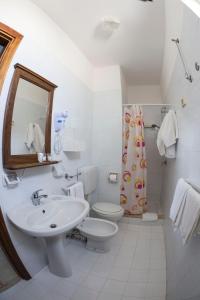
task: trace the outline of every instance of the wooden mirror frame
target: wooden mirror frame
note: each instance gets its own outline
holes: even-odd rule
[[[38,166],[42,166],[57,163],[57,161],[49,161],[40,163],[38,160],[37,154],[33,154],[11,155],[11,141],[12,121],[15,99],[19,81],[21,79],[23,79],[38,86],[43,89],[47,90],[49,94],[48,99],[48,105],[46,122],[45,133],[45,153],[51,153],[51,133],[52,113],[53,97],[55,88],[57,88],[57,86],[41,76],[27,68],[17,63],[14,67],[15,69],[11,83],[8,95],[6,109],[4,117],[3,140],[3,158],[4,168],[13,170],[20,169],[29,168]]]
[[[0,37],[4,39],[8,42],[1,56],[0,57],[0,93],[1,91],[6,74],[7,71],[11,61],[17,48],[23,37],[21,34],[4,24],[0,22]]]

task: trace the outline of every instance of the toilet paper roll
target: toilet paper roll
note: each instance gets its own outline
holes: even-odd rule
[[[109,177],[108,178],[110,183],[117,183],[118,181],[118,173],[109,173]]]

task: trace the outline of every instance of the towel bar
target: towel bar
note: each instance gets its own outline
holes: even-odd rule
[[[79,174],[77,171],[77,174],[71,175],[70,176],[67,172],[65,175],[65,179],[70,180],[74,178],[75,177],[77,177],[77,181],[78,180],[78,176],[79,176],[83,173],[79,172]]]
[[[177,47],[179,55],[180,55],[180,58],[182,62],[185,73],[185,77],[191,84],[193,81],[193,80],[192,76],[187,69],[187,67],[183,57],[182,52],[180,46],[180,41],[177,37],[176,39],[171,39],[171,41],[175,43]]]

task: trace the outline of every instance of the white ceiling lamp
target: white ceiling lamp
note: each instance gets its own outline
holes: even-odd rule
[[[108,39],[111,35],[112,37],[113,33],[117,31],[120,25],[120,21],[116,18],[111,16],[105,16],[107,17],[103,17],[100,22],[96,28],[95,33],[96,37],[103,39]]]
[[[106,32],[112,32],[112,33],[118,29],[120,25],[120,21],[117,19],[111,16],[107,16],[107,17],[102,18],[101,23],[102,30],[104,30]]]

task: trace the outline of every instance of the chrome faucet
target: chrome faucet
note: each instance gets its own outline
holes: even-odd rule
[[[39,192],[43,190],[41,189],[40,189],[36,190],[36,191],[32,193],[31,198],[33,205],[36,206],[40,205],[40,202],[41,198],[46,198],[49,196],[46,194],[39,195]]]

